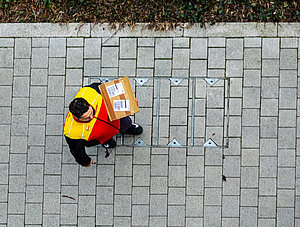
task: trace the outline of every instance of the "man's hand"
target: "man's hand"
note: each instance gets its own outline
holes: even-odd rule
[[[82,166],[85,167],[89,167],[93,164],[95,164],[95,163],[92,159],[91,162],[87,165]]]

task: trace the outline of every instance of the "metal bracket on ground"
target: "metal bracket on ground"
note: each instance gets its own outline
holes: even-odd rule
[[[166,146],[171,147],[182,147],[182,145],[175,139],[174,139]]]
[[[169,78],[171,82],[172,81],[173,84],[177,86],[181,83],[183,79],[179,78]]]
[[[135,78],[135,81],[141,86],[142,86],[150,79],[148,78]]]
[[[147,147],[146,143],[140,138],[138,138],[132,145],[132,146]]]
[[[218,147],[215,142],[211,139],[208,139],[203,145],[203,147]]]
[[[211,85],[209,86],[212,86],[217,82],[220,80],[217,78],[204,78],[205,81],[209,84]]]

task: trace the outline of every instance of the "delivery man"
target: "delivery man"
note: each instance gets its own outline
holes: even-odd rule
[[[63,131],[71,152],[77,163],[85,167],[90,167],[94,162],[86,153],[85,148],[100,144],[107,149],[116,147],[116,142],[112,137],[119,133],[123,133],[135,135],[139,135],[143,132],[143,128],[140,125],[133,123],[130,117],[126,117],[113,121],[109,120],[106,108],[98,87],[100,83],[95,83],[81,88],[69,106],[69,111],[66,117]]]

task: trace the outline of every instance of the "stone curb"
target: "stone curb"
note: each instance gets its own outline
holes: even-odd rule
[[[199,24],[195,24],[191,26],[188,24],[184,24],[180,27],[178,27],[174,30],[164,31],[166,32],[155,31],[147,29],[147,24],[139,24],[133,28],[126,26],[120,29],[118,24],[115,29],[111,29],[111,27],[108,23],[102,24],[96,24],[88,23],[84,24],[76,23],[62,24],[40,23],[2,23],[0,26],[0,37],[50,37],[132,37],[300,37],[300,23],[219,23],[212,26],[207,24],[203,27]]]

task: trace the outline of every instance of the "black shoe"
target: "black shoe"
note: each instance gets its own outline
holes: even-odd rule
[[[116,147],[116,141],[112,138],[108,140],[102,144],[103,147],[108,148],[112,148]]]
[[[137,124],[133,123],[124,133],[128,134],[137,135],[141,134],[143,131],[143,130],[142,126],[141,126]]]

